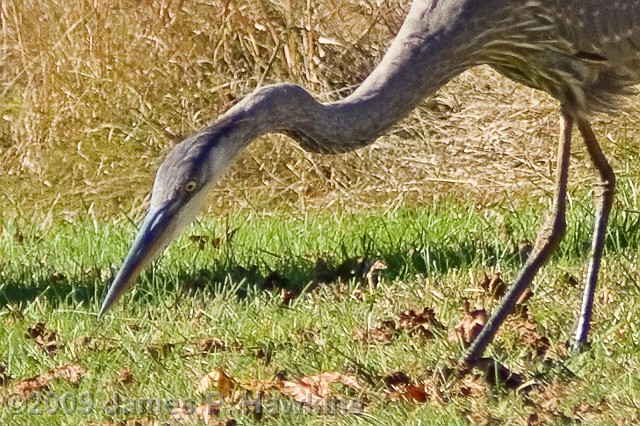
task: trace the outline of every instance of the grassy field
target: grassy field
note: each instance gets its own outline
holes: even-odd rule
[[[4,230],[2,267],[1,354],[4,386],[0,390],[4,403],[0,418],[2,424],[190,424],[204,418],[200,405],[225,400],[209,424],[418,424],[527,424],[579,422],[622,424],[636,423],[640,390],[637,373],[640,332],[638,326],[640,223],[635,203],[618,208],[609,238],[596,307],[592,347],[584,354],[570,354],[565,347],[577,308],[589,229],[587,215],[589,196],[575,200],[569,222],[571,230],[558,255],[538,278],[531,298],[503,329],[489,353],[520,377],[520,381],[492,384],[479,372],[460,372],[456,361],[465,352],[459,329],[467,300],[473,309],[492,308],[495,299],[482,286],[497,273],[506,284],[512,281],[521,263],[519,244],[533,237],[541,205],[517,212],[502,208],[483,209],[453,202],[420,211],[406,210],[385,214],[373,213],[231,215],[224,220],[206,220],[193,226],[140,281],[111,314],[101,321],[95,317],[105,284],[125,252],[135,229],[87,221],[58,225],[42,233],[36,227]],[[305,378],[319,373],[342,374],[345,385],[331,385],[331,396],[342,405],[323,405],[329,398],[317,398],[315,408],[294,402],[320,391],[304,385]],[[262,391],[263,411],[256,413],[250,403]],[[370,266],[378,260],[387,267],[383,270]]]
[[[332,100],[348,94],[371,70],[402,21],[408,0],[358,1],[86,0],[0,0],[0,395],[0,424],[136,425],[197,424],[637,424],[640,410],[638,300],[640,221],[637,97],[615,116],[595,116],[594,126],[620,180],[598,289],[591,348],[583,354],[570,353],[566,346],[578,307],[592,220],[592,172],[583,146],[573,144],[568,233],[557,254],[536,279],[531,296],[506,323],[488,353],[513,376],[496,382],[496,374],[465,370],[459,364],[468,337],[503,287],[512,282],[549,204],[554,174],[558,107],[549,97],[506,80],[486,67],[464,72],[371,147],[342,156],[311,155],[281,136],[268,136],[252,144],[212,190],[207,212],[138,280],[138,284],[104,320],[96,316],[104,291],[127,250],[146,205],[155,169],[176,141],[211,122],[246,93],[269,82],[294,81],[316,92],[320,100]]]

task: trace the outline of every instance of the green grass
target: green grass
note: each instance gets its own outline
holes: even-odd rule
[[[489,208],[450,202],[430,208],[383,213],[271,214],[231,214],[223,219],[202,219],[171,247],[103,321],[95,318],[106,284],[123,257],[134,234],[134,225],[97,223],[87,220],[72,224],[57,223],[43,231],[5,223],[0,247],[0,342],[0,364],[5,365],[8,382],[0,391],[5,404],[0,413],[1,424],[104,424],[111,419],[170,419],[166,410],[148,415],[139,407],[129,414],[107,410],[117,392],[124,402],[145,399],[203,401],[196,389],[201,376],[218,367],[239,380],[272,379],[283,369],[291,379],[331,370],[353,374],[365,388],[361,393],[342,391],[337,394],[363,402],[367,414],[338,415],[313,413],[265,414],[259,418],[229,404],[220,419],[235,419],[241,423],[310,424],[465,424],[470,421],[524,424],[536,412],[542,421],[561,423],[587,421],[612,424],[637,419],[640,384],[638,379],[640,332],[638,328],[640,221],[636,202],[623,191],[616,206],[598,291],[591,350],[565,357],[535,356],[532,347],[521,339],[517,321],[506,326],[489,352],[492,356],[538,385],[528,393],[482,382],[483,393],[467,395],[457,391],[465,379],[444,373],[464,354],[464,347],[448,337],[461,318],[465,298],[474,306],[490,308],[492,301],[479,288],[484,273],[500,270],[505,281],[512,282],[521,263],[517,244],[534,238],[543,205],[523,207],[515,211],[498,207]],[[537,278],[528,309],[540,333],[556,347],[567,340],[578,304],[581,276],[588,246],[590,195],[574,198],[569,215],[569,232],[557,255]],[[446,327],[430,339],[402,330],[387,345],[354,340],[354,333],[398,316],[401,311],[434,307],[437,319]],[[12,406],[9,401],[13,384],[66,363],[79,364],[88,371],[77,386],[58,379],[36,399]],[[398,370],[433,386],[440,394],[424,403],[385,401],[384,377]],[[383,261],[388,266],[375,289],[358,280],[321,282],[320,273],[355,258]],[[51,355],[24,336],[28,328],[41,320],[63,346]],[[226,346],[201,355],[195,350],[199,341],[213,336],[222,340]],[[209,244],[202,250],[189,236],[222,237],[218,249]],[[288,305],[282,304],[281,286],[302,293]],[[132,383],[119,383],[116,376],[123,367],[132,372]],[[279,278],[274,286],[264,286],[268,274],[275,271]],[[58,405],[60,400],[82,402],[75,409]],[[223,236],[237,228],[229,243]],[[95,408],[81,412],[88,404]]]

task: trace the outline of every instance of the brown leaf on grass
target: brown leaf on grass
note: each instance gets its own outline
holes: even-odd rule
[[[360,391],[363,389],[354,376],[343,374],[336,372],[324,372],[319,374],[291,380],[282,379],[278,383],[279,391],[284,395],[289,397],[300,403],[314,406],[332,396],[332,385],[338,383],[356,391]]]
[[[481,287],[490,295],[494,298],[498,298],[502,297],[505,293],[507,287],[505,282],[501,278],[501,273],[496,271],[490,279],[485,273],[483,282],[481,283]]]
[[[46,330],[46,325],[42,322],[38,322],[27,329],[26,338],[34,341],[42,350],[51,355],[61,349],[65,345],[57,340],[59,339],[56,332]]]
[[[362,301],[366,299],[366,296],[362,290],[358,288],[356,288],[352,291],[351,296],[351,298],[357,301]]]
[[[399,328],[406,330],[411,333],[417,333],[425,337],[432,338],[433,336],[433,329],[443,330],[445,328],[443,324],[438,321],[435,316],[435,312],[432,308],[426,307],[421,312],[417,312],[412,309],[400,313],[398,317],[398,324]]]
[[[387,393],[387,400],[391,401],[401,399],[411,403],[421,403],[426,402],[429,398],[429,393],[425,385],[415,384],[412,383],[401,387],[398,389]]]
[[[46,390],[51,380],[48,378],[40,376],[30,378],[21,380],[17,382],[13,385],[13,392],[23,396],[26,396],[34,392]]]
[[[516,302],[516,309],[521,308],[522,310],[524,304],[533,296],[533,291],[529,288],[527,288],[518,299]]]
[[[380,324],[366,330],[358,330],[354,332],[353,338],[358,341],[364,341],[374,343],[386,344],[391,342],[395,335],[403,330],[409,333],[429,338],[434,336],[433,331],[436,329],[442,329],[446,328],[435,318],[435,312],[432,308],[426,307],[420,312],[412,309],[399,313],[397,321],[391,320],[382,321]]]
[[[453,328],[457,333],[450,334],[450,340],[457,341],[460,336],[466,348],[475,340],[486,323],[488,318],[486,311],[483,309],[478,309],[470,312],[470,304],[468,300],[465,300],[464,309],[464,318]]]
[[[202,353],[208,353],[214,351],[221,351],[226,349],[226,345],[220,338],[216,337],[210,337],[208,338],[199,340],[196,344],[196,348],[197,352]]]
[[[74,364],[68,364],[55,368],[50,371],[54,378],[63,380],[72,384],[78,384],[82,378],[86,374],[86,370],[82,367],[78,365]]]
[[[396,372],[384,378],[387,388],[385,392],[385,399],[389,401],[402,400],[411,403],[423,403],[429,400],[433,400],[441,404],[445,402],[440,390],[435,386],[425,380],[418,382],[413,381],[405,372]]]
[[[46,390],[50,384],[55,379],[59,379],[74,384],[78,384],[86,372],[82,366],[71,364],[67,364],[53,369],[34,377],[18,381],[13,386],[13,391],[18,394],[26,396],[33,392]]]
[[[213,389],[219,391],[222,396],[229,397],[237,385],[236,380],[221,369],[216,368],[201,378],[196,391],[201,394],[205,394],[208,390]]]
[[[126,368],[123,368],[119,370],[117,377],[117,382],[123,385],[127,385],[133,383],[133,376],[130,370]]]

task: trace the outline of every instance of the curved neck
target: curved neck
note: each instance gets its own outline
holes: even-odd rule
[[[264,133],[277,132],[287,134],[295,139],[307,150],[322,152],[346,152],[368,144],[405,116],[427,97],[433,94],[451,79],[466,69],[484,61],[480,54],[482,47],[494,34],[484,26],[492,19],[485,13],[492,8],[487,6],[492,0],[461,0],[435,1],[415,0],[398,34],[380,63],[356,91],[342,100],[325,104],[318,103],[306,90],[291,84],[282,84],[264,87],[255,91],[224,115],[222,121],[242,121],[241,145]]]

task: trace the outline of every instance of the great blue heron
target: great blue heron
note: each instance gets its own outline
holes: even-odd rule
[[[592,250],[575,338],[578,346],[586,342],[607,223],[613,200],[615,176],[597,141],[589,123],[592,112],[613,110],[621,98],[632,93],[632,85],[640,82],[640,0],[415,0],[398,34],[380,63],[356,91],[341,101],[323,104],[318,102],[304,89],[292,84],[271,85],[256,90],[223,115],[216,123],[183,141],[172,150],[158,170],[153,188],[150,209],[122,266],[111,285],[100,312],[104,314],[134,281],[139,273],[195,217],[212,182],[242,149],[259,136],[269,132],[283,133],[295,139],[306,150],[325,153],[347,152],[369,144],[452,78],[470,67],[487,64],[513,80],[548,93],[559,101],[561,122],[554,207],[517,279],[467,352],[466,360],[471,362],[481,356],[503,321],[565,233],[566,190],[572,128],[576,124],[598,175]]]

